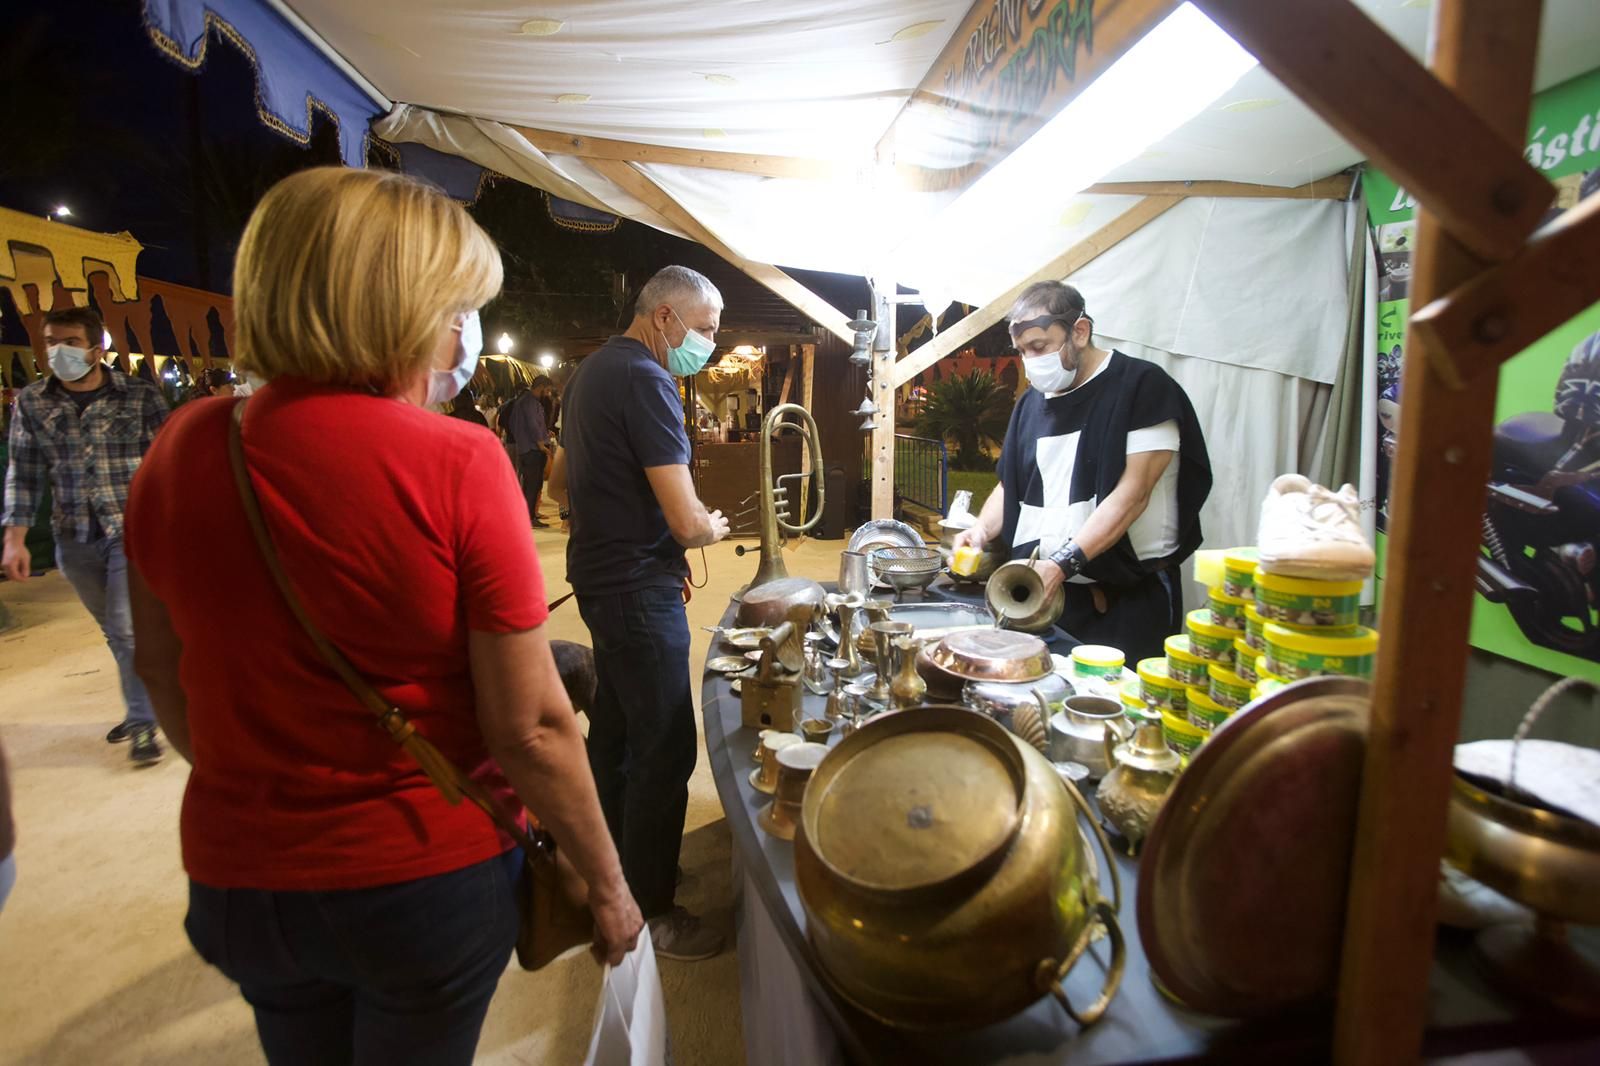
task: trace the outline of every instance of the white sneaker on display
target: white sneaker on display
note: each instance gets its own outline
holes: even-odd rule
[[[1363,580],[1371,575],[1376,559],[1360,525],[1360,500],[1354,487],[1347,484],[1336,493],[1297,474],[1284,474],[1274,480],[1262,504],[1258,533],[1259,565],[1267,573],[1326,580]]]

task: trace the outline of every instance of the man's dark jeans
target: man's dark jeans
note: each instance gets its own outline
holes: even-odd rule
[[[577,597],[580,611],[592,637],[598,686],[588,734],[588,756],[610,832],[618,847],[626,879],[645,918],[660,916],[672,909],[690,777],[696,762],[698,744],[690,683],[690,639],[685,608],[679,587],[659,587],[612,595]]]
[[[259,1037],[271,1066],[320,1066],[324,1064],[466,1066],[472,1062],[486,1012],[514,944],[518,926],[515,886],[524,869],[519,849],[450,873],[370,889],[280,892],[214,888],[191,882],[186,931],[199,954],[237,984],[254,1010]]]
[[[521,485],[530,516],[530,520],[535,521],[540,520],[537,509],[545,478],[548,455],[542,450],[536,449],[520,454],[518,468]]]

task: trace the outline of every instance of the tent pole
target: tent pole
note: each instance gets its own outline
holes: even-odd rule
[[[1481,519],[1490,469],[1497,377],[1485,373],[1456,390],[1438,373],[1438,358],[1425,331],[1411,331],[1405,364],[1388,558],[1380,621],[1382,632],[1352,867],[1334,1043],[1335,1061],[1345,1066],[1412,1061],[1418,1057],[1428,1004],[1428,977],[1434,955],[1437,881],[1464,689]],[[1433,71],[1455,97],[1446,101],[1449,110],[1473,109],[1506,149],[1516,150],[1526,131],[1538,37],[1539,5],[1487,0],[1440,0],[1435,9],[1430,53]],[[1410,299],[1418,307],[1451,291],[1485,268],[1424,199],[1417,215],[1417,239]],[[1493,225],[1491,204],[1478,204],[1482,226]],[[1431,180],[1448,182],[1460,175],[1434,173]],[[1425,154],[1412,165],[1428,166]]]
[[[631,164],[619,160],[591,159],[587,165],[678,227],[691,238],[723,258],[772,291],[825,329],[847,343],[853,343],[855,333],[847,327],[848,317],[777,267],[743,258],[725,244],[668,193]]]

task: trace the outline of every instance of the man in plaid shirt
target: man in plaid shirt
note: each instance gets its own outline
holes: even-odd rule
[[[169,411],[159,389],[104,363],[103,324],[93,309],[72,307],[46,313],[43,330],[53,375],[30,385],[18,396],[9,439],[9,463],[5,484],[3,572],[8,579],[22,582],[30,577],[30,558],[24,540],[48,481],[54,500],[52,523],[60,569],[101,628],[118,668],[126,708],[124,720],[107,733],[107,742],[131,741],[130,758],[137,765],[150,765],[161,758],[152,705],[134,669],[134,643],[123,542],[123,513],[130,484],[142,458]]]

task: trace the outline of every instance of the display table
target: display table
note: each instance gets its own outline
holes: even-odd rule
[[[770,798],[751,786],[758,731],[742,727],[739,701],[722,675],[705,673],[702,691],[704,731],[712,769],[733,841],[744,1034],[748,1062],[771,1066],[852,1061],[862,1063],[1036,1064],[1072,1062],[1073,1066],[1180,1061],[1302,1063],[1325,1057],[1331,1031],[1331,1011],[1321,1010],[1243,1024],[1189,1012],[1161,996],[1151,981],[1136,921],[1137,862],[1117,856],[1124,895],[1119,919],[1128,942],[1127,966],[1121,988],[1102,1022],[1081,1030],[1048,995],[1006,1021],[974,1031],[924,1034],[889,1028],[858,1011],[831,992],[805,934],[806,916],[795,887],[792,845],[760,830],[755,818]],[[1436,1056],[1578,1038],[1600,1037],[1600,1025],[1533,1017],[1490,990],[1472,964],[1470,938],[1442,932],[1432,978],[1427,1053]],[[1074,1003],[1089,1004],[1099,991],[1109,950],[1101,941],[1076,965],[1065,985]],[[807,707],[819,715],[825,699],[806,693]],[[721,624],[733,625],[732,605]]]

